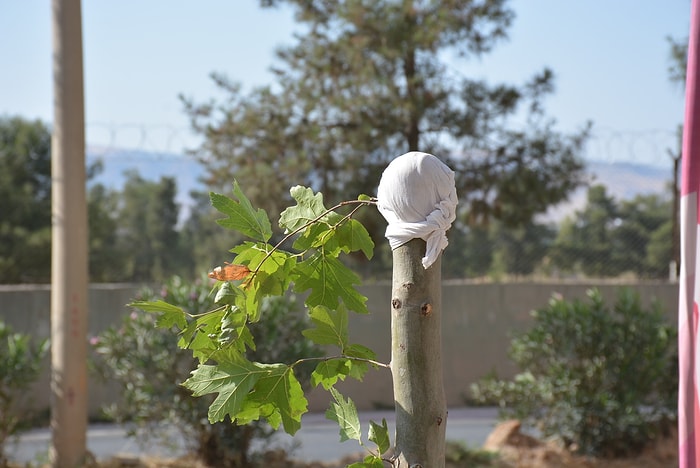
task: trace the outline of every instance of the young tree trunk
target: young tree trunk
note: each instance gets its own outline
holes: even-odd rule
[[[440,258],[426,270],[420,260],[425,255],[426,243],[421,239],[413,239],[393,250],[393,272],[391,309],[392,353],[391,366],[394,390],[396,415],[396,454],[398,466],[403,467],[441,468],[445,466],[445,432],[447,421],[447,413],[443,385],[441,354],[441,263]]]

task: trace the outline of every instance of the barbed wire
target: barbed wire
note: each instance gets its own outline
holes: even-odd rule
[[[165,124],[122,123],[88,122],[86,128],[88,151],[91,155],[101,157],[137,158],[136,153],[145,153],[154,157],[167,157],[184,156],[187,151],[196,148],[201,142],[201,137],[195,135],[189,127]]]
[[[89,122],[86,127],[89,153],[94,156],[103,157],[134,158],[143,159],[144,153],[155,158],[184,156],[188,150],[196,149],[202,142],[202,137],[194,133],[189,127],[167,124],[123,123]],[[618,163],[625,162],[656,166],[669,164],[669,152],[677,155],[680,145],[678,130],[667,129],[642,129],[638,130],[603,128],[594,128],[587,143],[584,157],[587,161],[610,163]]]

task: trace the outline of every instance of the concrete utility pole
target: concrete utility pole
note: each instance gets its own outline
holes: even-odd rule
[[[86,179],[85,158],[83,72],[81,13],[81,0],[52,0],[54,107],[52,150],[52,259],[51,326],[52,369],[51,384],[51,418],[52,440],[50,455],[52,467],[69,468],[83,466],[86,455],[87,403],[87,297],[88,289]]]
[[[396,158],[384,171],[378,189],[378,208],[389,224],[386,233],[393,251],[393,269],[391,311],[391,330],[392,344],[391,361],[396,417],[395,466],[411,468],[439,468],[445,466],[445,440],[447,413],[443,384],[441,349],[441,252],[448,244],[445,233],[455,218],[457,199],[453,172],[435,156],[419,152],[410,152]]]

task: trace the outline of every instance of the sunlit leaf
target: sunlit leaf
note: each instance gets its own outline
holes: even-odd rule
[[[127,305],[129,306],[140,309],[146,312],[159,314],[156,320],[156,326],[160,328],[164,328],[168,329],[174,326],[181,330],[187,326],[186,314],[182,308],[169,304],[161,300],[155,301],[135,301]]]
[[[311,308],[308,315],[315,327],[303,331],[302,334],[319,345],[333,345],[338,346],[342,351],[348,343],[348,317],[346,308],[341,305],[335,310],[330,309],[322,305]]]
[[[265,242],[269,240],[272,235],[272,231],[270,222],[266,212],[262,209],[254,209],[249,200],[242,192],[238,183],[234,180],[233,187],[233,194],[238,200],[238,202],[226,196],[211,192],[210,195],[212,206],[227,217],[217,220],[217,223],[223,227],[237,231],[253,239]]]
[[[200,365],[182,385],[192,391],[194,396],[200,396],[212,393],[218,394],[215,400],[211,403],[208,414],[208,418],[211,423],[222,421],[228,415],[233,421],[241,408],[248,394],[253,388],[262,374],[255,364],[247,361],[242,357],[229,353],[229,359],[214,365]]]
[[[341,442],[347,440],[356,440],[361,442],[361,433],[359,417],[355,404],[350,398],[346,400],[333,386],[330,391],[335,401],[331,403],[331,407],[325,412],[326,418],[337,422],[340,427],[340,438]]]
[[[295,292],[303,292],[310,290],[306,300],[307,306],[312,307],[323,304],[330,308],[334,309],[338,307],[340,298],[348,309],[364,314],[368,313],[366,302],[367,298],[357,292],[353,285],[360,284],[360,278],[335,258],[316,253],[309,258],[298,263],[292,274]]]
[[[292,197],[298,204],[288,208],[281,213],[279,223],[280,227],[287,232],[293,232],[313,220],[324,214],[327,210],[323,203],[323,195],[319,193],[314,194],[312,189],[300,186],[295,186],[290,189],[290,193]]]
[[[362,462],[357,462],[349,465],[345,468],[384,468],[385,464],[381,458],[374,455],[367,455]]]
[[[346,253],[357,251],[362,251],[368,259],[372,259],[374,248],[374,243],[365,227],[358,221],[354,219],[348,219],[341,224],[337,229],[338,243]]]
[[[271,426],[276,429],[282,424],[285,432],[292,435],[296,433],[301,426],[301,416],[308,411],[308,404],[300,384],[289,366],[282,364],[265,364],[255,363],[260,376],[256,383],[254,390],[250,394],[237,417],[239,423],[244,424],[262,417],[266,418]]]

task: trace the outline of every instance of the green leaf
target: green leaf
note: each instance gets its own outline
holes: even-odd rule
[[[240,298],[245,295],[244,292],[233,284],[227,281],[223,281],[220,285],[214,300],[215,303],[220,304],[235,305]]]
[[[292,248],[302,252],[313,248],[318,248],[324,245],[326,253],[337,253],[340,249],[333,228],[325,223],[314,223],[307,227],[295,241]]]
[[[147,312],[160,314],[156,320],[156,327],[168,329],[174,326],[178,327],[181,330],[187,326],[186,314],[182,308],[169,304],[161,300],[155,301],[135,301],[127,305]]]
[[[354,285],[360,284],[360,278],[337,259],[332,257],[327,257],[317,251],[313,256],[297,264],[296,268],[292,272],[295,292],[311,291],[306,300],[307,307],[313,307],[319,305],[324,305],[332,309],[338,308],[340,298],[349,309],[359,313],[367,314],[366,298],[355,290]]]
[[[345,380],[346,376],[350,374],[353,364],[349,359],[343,358],[337,358],[320,362],[312,373],[311,378],[311,382],[314,387],[320,384],[322,385],[324,389],[329,390],[339,380]]]
[[[322,215],[329,210],[323,205],[323,195],[320,193],[314,194],[312,189],[300,186],[295,186],[290,189],[290,193],[293,199],[297,201],[297,205],[286,209],[280,214],[279,226],[287,232],[293,232]]]
[[[358,221],[354,219],[348,219],[337,227],[338,243],[346,253],[361,250],[369,260],[373,257],[374,243],[365,227]]]
[[[340,425],[340,442],[352,439],[361,442],[361,433],[359,417],[355,404],[349,397],[346,401],[343,397],[335,388],[331,387],[330,392],[336,402],[331,402],[331,406],[325,413],[327,419],[335,421]]]
[[[341,350],[346,347],[348,339],[348,317],[346,308],[342,305],[336,310],[332,310],[327,307],[321,305],[310,309],[309,315],[316,328],[307,329],[302,332],[305,337],[320,345],[337,345]]]
[[[361,201],[371,201],[372,199],[373,198],[368,195],[364,194],[360,194],[357,199]]]
[[[367,455],[362,462],[357,462],[349,465],[345,468],[384,468],[384,464],[382,459],[374,455]]]
[[[369,360],[376,360],[376,354],[371,349],[359,344],[352,344],[343,349],[343,354],[352,357]],[[360,381],[361,381],[366,373],[369,369],[369,366],[367,362],[352,360],[351,362],[350,371],[348,375]]]
[[[376,444],[378,448],[380,455],[386,452],[390,447],[390,442],[387,423],[383,417],[381,426],[377,424],[373,421],[370,421],[370,426],[368,434],[368,439]]]
[[[220,345],[218,339],[221,333],[221,323],[223,318],[229,307],[223,307],[207,313],[190,322],[182,331],[178,343],[179,347],[185,349],[191,349],[194,357],[199,359],[202,362],[206,361],[212,353],[219,349]]]
[[[267,213],[262,209],[254,209],[251,204],[248,198],[244,195],[236,181],[233,182],[233,194],[238,200],[238,202],[226,196],[211,192],[210,195],[212,206],[227,217],[217,220],[218,224],[225,228],[237,231],[253,239],[265,242],[269,240],[272,235],[271,225]]]
[[[239,424],[244,424],[262,417],[266,418],[271,426],[277,429],[281,423],[288,434],[294,435],[301,426],[301,416],[308,411],[308,402],[304,396],[303,389],[295,376],[291,367],[284,364],[255,364],[260,375],[254,389],[250,394],[243,407],[237,416]]]
[[[194,396],[200,396],[212,393],[219,393],[209,407],[208,418],[211,423],[222,421],[228,415],[233,421],[241,408],[248,394],[253,388],[261,375],[255,364],[247,361],[239,355],[229,353],[227,360],[214,365],[200,365],[182,385],[192,391]]]

